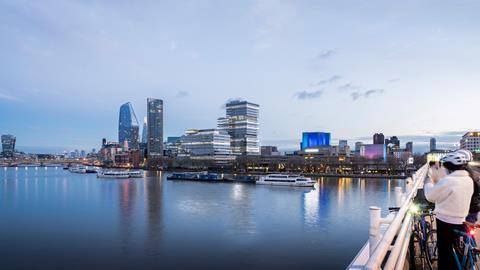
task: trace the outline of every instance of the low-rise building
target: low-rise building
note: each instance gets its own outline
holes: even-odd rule
[[[460,146],[463,150],[464,149],[468,150],[474,153],[480,153],[480,132],[466,132],[468,133],[464,134],[460,142]]]
[[[386,160],[386,149],[385,145],[381,144],[364,144],[360,146],[360,156],[368,160],[378,160],[383,159],[381,160]]]
[[[230,135],[222,130],[214,129],[205,129],[201,130],[191,129],[186,131],[184,136],[181,137],[180,142],[180,151],[178,155],[179,156],[201,159],[212,159],[219,162],[224,162],[233,160],[235,158],[232,154]]]
[[[279,152],[277,147],[275,146],[261,146],[261,155],[264,156],[273,156],[280,155],[280,152]]]

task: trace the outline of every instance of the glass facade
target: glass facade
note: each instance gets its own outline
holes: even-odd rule
[[[147,135],[148,139],[147,144],[147,149],[148,155],[163,155],[163,100],[151,98],[147,98]]]
[[[303,132],[302,137],[301,150],[312,147],[326,146],[330,146],[331,135],[330,133],[320,132]]]
[[[231,141],[229,134],[221,130],[215,129],[207,129],[203,130],[188,130],[185,135],[180,138],[182,154],[193,156],[212,156],[231,155],[232,153],[230,145]]]
[[[386,146],[382,144],[365,144],[360,147],[360,156],[370,160],[376,160],[381,159],[386,160]]]
[[[143,126],[142,132],[141,143],[147,144],[148,138],[147,131],[148,127],[147,124],[147,117],[144,117]]]
[[[3,135],[1,136],[2,148],[2,152],[4,156],[9,157],[13,157],[15,150],[16,137],[12,135]]]
[[[119,118],[118,139],[120,144],[122,145],[126,142],[128,143],[128,147],[132,149],[139,149],[139,124],[132,106],[130,102],[127,102],[120,107]]]
[[[226,104],[226,117],[220,118],[218,120],[218,128],[231,136],[231,143],[232,153],[236,155],[259,155],[260,151],[258,135],[259,133],[259,105],[245,101],[235,100]]]

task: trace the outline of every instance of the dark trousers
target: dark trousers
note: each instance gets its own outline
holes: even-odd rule
[[[464,225],[449,224],[438,219],[436,219],[437,227],[437,236],[438,258],[438,270],[453,270],[458,269],[453,254],[453,244],[459,237],[458,232],[457,234],[454,230],[466,231]]]

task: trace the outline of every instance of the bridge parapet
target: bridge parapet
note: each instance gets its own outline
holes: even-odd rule
[[[352,262],[347,269],[352,270],[367,269],[367,270],[390,269],[400,270],[404,269],[405,261],[410,240],[412,216],[409,210],[417,193],[418,189],[422,188],[428,171],[428,165],[423,165],[412,177],[407,179],[406,189],[404,193],[401,187],[395,189],[396,206],[400,208],[396,213],[391,213],[385,218],[381,218],[381,208],[374,206],[370,207],[370,219],[369,240],[363,247]]]

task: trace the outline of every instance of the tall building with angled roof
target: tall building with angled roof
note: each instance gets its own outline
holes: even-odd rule
[[[118,139],[120,144],[123,145],[126,141],[128,144],[128,148],[133,149],[139,149],[139,125],[132,105],[129,101],[120,107],[119,118]]]

